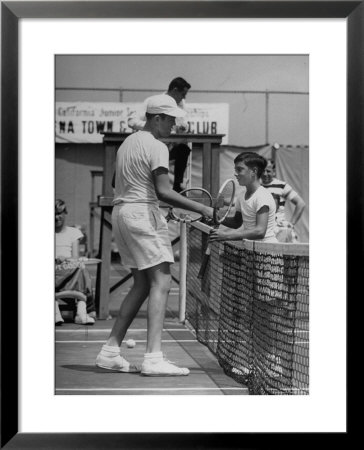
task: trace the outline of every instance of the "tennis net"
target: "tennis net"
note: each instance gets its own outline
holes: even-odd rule
[[[265,244],[254,241],[234,242],[215,242],[211,244],[211,255],[203,280],[197,277],[210,228],[198,222],[187,226],[187,251],[186,320],[195,331],[198,341],[206,345],[217,357],[219,363],[226,373],[238,382],[247,386],[251,395],[307,395],[309,390],[309,267],[308,244]]]

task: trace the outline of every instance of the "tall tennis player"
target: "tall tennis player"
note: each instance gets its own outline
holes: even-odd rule
[[[213,208],[189,199],[172,190],[168,175],[169,152],[167,147],[160,139],[168,137],[177,117],[182,117],[186,113],[178,107],[174,99],[167,95],[157,95],[149,98],[146,113],[146,123],[143,129],[127,137],[117,152],[115,192],[112,219],[113,230],[123,265],[130,268],[135,282],[124,300],[108,339],[96,359],[96,365],[104,369],[122,372],[139,372],[146,376],[184,376],[189,374],[189,369],[180,367],[168,361],[162,352],[161,341],[164,320],[171,280],[170,266],[174,261],[167,223],[159,208],[159,200],[176,207],[183,208],[211,218],[213,214]],[[146,351],[141,366],[129,363],[120,353],[120,347],[129,327],[146,298],[148,298],[147,319],[147,338]]]

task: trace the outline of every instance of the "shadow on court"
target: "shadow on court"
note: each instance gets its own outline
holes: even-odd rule
[[[95,366],[95,359],[101,347],[106,340],[113,324],[114,320],[97,320],[93,326],[83,326],[65,322],[62,326],[55,329],[55,395],[249,395],[246,387],[239,384],[225,374],[212,353],[203,345],[198,342],[193,332],[178,320],[178,285],[173,281],[167,310],[162,338],[162,347],[167,358],[181,366],[190,368],[190,376],[174,377],[146,377],[139,374],[118,373],[105,370]],[[125,340],[132,338],[136,341],[136,346],[128,349],[124,343],[122,346],[122,354],[132,363],[141,363],[145,352],[146,340],[146,310],[147,304],[145,303],[128,331]],[[130,280],[112,292],[110,300],[110,314],[114,318],[131,285]],[[120,268],[114,265],[111,275],[110,285],[114,284],[116,279],[120,274]]]

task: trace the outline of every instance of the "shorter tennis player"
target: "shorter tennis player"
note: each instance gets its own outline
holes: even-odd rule
[[[212,208],[188,199],[171,189],[168,173],[169,155],[168,148],[160,139],[168,137],[177,117],[183,117],[186,113],[178,107],[175,100],[170,95],[157,95],[149,98],[146,110],[146,123],[143,129],[127,137],[117,152],[114,204],[112,216],[113,231],[123,265],[130,268],[133,276],[134,284],[122,303],[117,317],[108,339],[95,360],[98,367],[123,372],[140,372],[147,376],[176,376],[189,374],[188,368],[181,368],[165,359],[161,347],[163,325],[171,281],[170,266],[174,261],[167,223],[159,208],[159,200],[173,206],[187,209],[211,218],[213,214]],[[120,347],[130,325],[148,296],[147,323],[147,339],[146,352],[141,367],[129,363],[120,353]]]
[[[227,217],[222,224],[229,228],[220,228],[211,230],[210,241],[233,240],[239,240],[243,239],[256,240],[260,240],[264,242],[278,242],[274,233],[276,204],[274,199],[270,192],[260,185],[260,179],[267,165],[267,160],[258,154],[251,152],[243,152],[236,157],[234,161],[235,167],[235,176],[240,186],[246,186],[246,191],[236,197],[236,209],[234,217]]]

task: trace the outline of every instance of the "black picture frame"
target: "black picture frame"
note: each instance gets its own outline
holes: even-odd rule
[[[1,2],[1,254],[1,448],[31,449],[102,448],[147,448],[161,449],[169,447],[174,449],[187,448],[260,448],[264,439],[271,442],[272,434],[242,433],[142,433],[138,434],[124,433],[18,433],[18,361],[17,346],[18,324],[9,318],[18,317],[18,306],[16,300],[16,288],[18,284],[18,67],[19,44],[18,39],[18,23],[21,18],[224,18],[346,18],[348,43],[347,52],[347,71],[348,75],[347,96],[347,187],[347,286],[351,287],[346,299],[359,288],[358,283],[363,274],[363,257],[358,261],[353,252],[363,254],[363,187],[364,111],[364,6],[362,1],[254,1],[112,1],[79,2],[75,1]],[[288,441],[289,435],[279,436],[281,449]],[[348,432],[335,435],[335,441],[340,443],[340,438],[348,436]],[[303,445],[310,434],[300,436],[299,444]],[[314,442],[319,443],[317,433]]]

